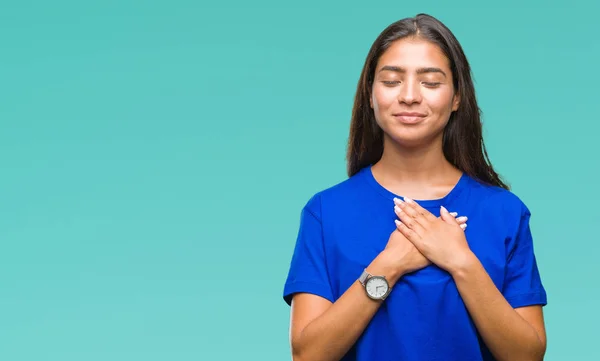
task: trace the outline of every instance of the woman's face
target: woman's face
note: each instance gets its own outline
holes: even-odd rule
[[[459,97],[454,95],[453,80],[448,60],[437,46],[424,40],[405,38],[395,42],[382,54],[375,69],[374,80],[370,102],[377,122],[387,136],[401,145],[411,147],[425,145],[441,138],[445,126],[452,112],[458,108]]]

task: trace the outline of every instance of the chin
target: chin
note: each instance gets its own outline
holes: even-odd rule
[[[413,129],[406,131],[407,130],[402,131],[386,132],[385,138],[387,138],[387,141],[395,144],[404,148],[417,148],[424,147],[436,141],[436,139],[442,134],[435,133],[425,132],[421,130]]]

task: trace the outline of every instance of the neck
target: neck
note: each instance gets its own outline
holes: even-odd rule
[[[372,166],[372,171],[377,180],[388,189],[418,198],[435,197],[445,194],[456,182],[460,177],[462,172],[452,165],[444,156],[441,138],[425,147],[409,148],[402,146],[387,137],[384,141],[384,149],[381,159]]]
[[[449,173],[455,174],[458,170],[451,164],[446,159],[443,152],[441,139],[431,143],[425,147],[409,148],[404,147],[386,137],[384,141],[384,150],[381,158],[374,167],[383,173],[393,173],[396,180],[404,180],[412,182],[421,182],[443,177],[447,177]]]

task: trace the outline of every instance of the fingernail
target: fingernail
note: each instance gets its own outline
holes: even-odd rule
[[[410,203],[414,202],[413,201],[413,200],[407,197],[404,197],[405,202]]]
[[[459,214],[456,212],[451,212],[450,214],[455,217]]]
[[[399,220],[395,220],[396,225],[399,226],[402,224]]]
[[[394,209],[397,213],[401,213],[403,211],[397,206],[395,206]]]
[[[448,213],[447,209],[443,206],[440,206],[442,211],[446,212],[447,213]]]
[[[458,221],[466,221],[468,218],[465,216],[460,216],[462,217],[458,217],[457,220]]]
[[[466,229],[467,225],[466,222],[465,224],[461,224],[460,226],[463,230]]]
[[[398,204],[401,204],[403,201],[402,200],[398,198],[394,198],[394,202]]]

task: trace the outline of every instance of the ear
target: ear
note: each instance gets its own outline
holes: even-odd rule
[[[452,107],[452,111],[456,111],[458,109],[460,102],[460,94],[457,93],[454,95]]]

